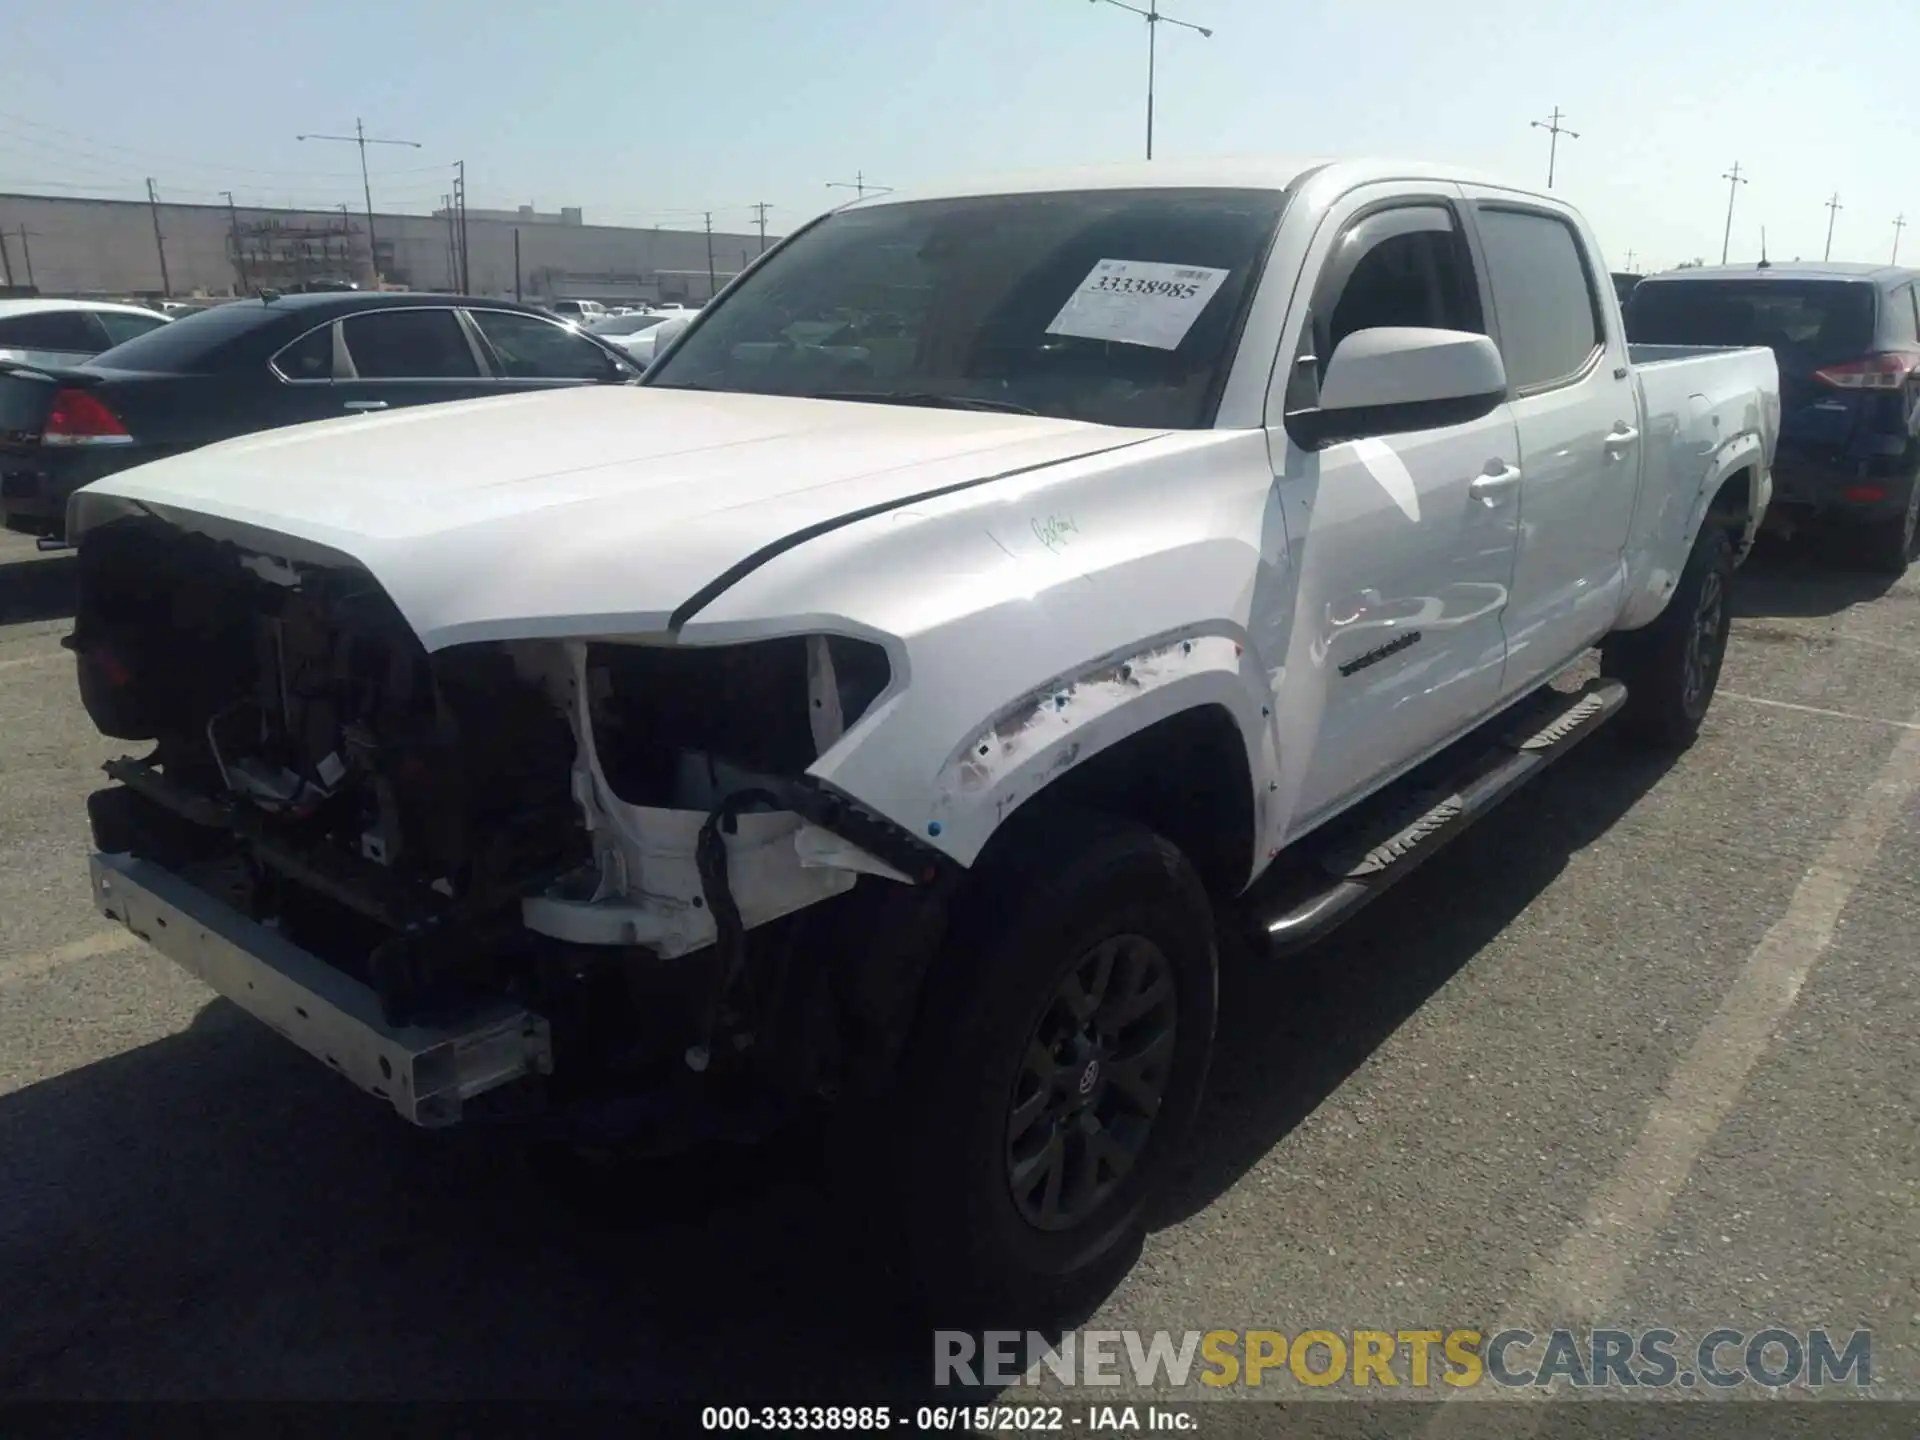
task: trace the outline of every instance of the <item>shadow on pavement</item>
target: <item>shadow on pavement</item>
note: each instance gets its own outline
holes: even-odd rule
[[[77,582],[77,566],[73,553],[67,552],[44,557],[32,557],[0,563],[0,625],[68,618],[74,614]]]
[[[1764,535],[1739,573],[1732,590],[1735,616],[1746,618],[1826,617],[1882,598],[1898,583],[1895,577],[1850,566],[1837,541],[1815,535],[1789,542]]]
[[[589,1204],[486,1135],[411,1131],[226,1002],[212,1003],[183,1033],[0,1098],[0,1262],[8,1303],[0,1309],[0,1396],[126,1398],[634,1398],[697,1403],[928,1400],[932,1337],[889,1297],[869,1236],[876,1217],[835,1208],[814,1160],[753,1155],[627,1168]],[[1156,1224],[1199,1211],[1257,1162],[1647,788],[1665,767],[1596,738],[1479,826],[1325,947],[1289,963],[1230,972],[1212,1099],[1185,1169]]]
[[[1241,954],[1223,968],[1219,1034],[1207,1101],[1180,1179],[1163,1202],[1157,1223],[1170,1224],[1193,1215],[1215,1201],[1307,1117],[1402,1024],[1514,919],[1562,872],[1570,856],[1600,837],[1664,776],[1674,757],[1634,750],[1603,735],[1586,742],[1321,945],[1285,961]]]

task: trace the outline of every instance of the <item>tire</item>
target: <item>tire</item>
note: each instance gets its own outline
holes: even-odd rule
[[[1904,575],[1912,558],[1920,525],[1920,473],[1909,478],[1907,503],[1901,515],[1882,520],[1856,538],[1857,552],[1864,567],[1874,572],[1898,577]]]
[[[1138,1241],[1146,1204],[1168,1171],[1200,1100],[1213,1046],[1217,993],[1217,949],[1211,905],[1199,876],[1178,849],[1142,825],[1053,812],[1043,844],[1014,845],[999,864],[977,868],[955,902],[956,923],[929,979],[904,1079],[900,1166],[909,1287],[930,1316],[949,1326],[964,1316],[1030,1314],[1068,1302]],[[1104,973],[1104,1003],[1092,1010],[1091,1034],[1075,1034],[1074,1002],[1099,997]],[[1042,1084],[1035,1058],[1044,1051],[1052,1083]]]
[[[1733,541],[1724,529],[1710,522],[1702,528],[1666,608],[1656,620],[1641,629],[1611,634],[1602,644],[1602,673],[1625,683],[1629,695],[1618,722],[1624,737],[1648,747],[1678,751],[1689,747],[1697,737],[1717,687],[1731,625],[1730,592],[1734,566]]]

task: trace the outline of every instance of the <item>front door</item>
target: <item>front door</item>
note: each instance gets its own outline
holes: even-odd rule
[[[1291,632],[1276,691],[1277,736],[1287,801],[1274,816],[1284,829],[1270,843],[1280,844],[1376,788],[1489,713],[1497,701],[1506,645],[1502,620],[1512,576],[1518,522],[1519,448],[1512,412],[1506,404],[1469,423],[1347,441],[1317,452],[1300,449],[1287,434],[1281,416],[1315,386],[1337,344],[1354,330],[1415,325],[1487,333],[1481,289],[1454,188],[1423,186],[1416,192],[1369,186],[1332,211],[1306,257],[1306,313],[1290,320],[1283,355],[1292,362],[1269,405],[1269,436],[1296,584]]]

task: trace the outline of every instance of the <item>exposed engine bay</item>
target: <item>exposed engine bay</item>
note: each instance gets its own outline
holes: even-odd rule
[[[861,1043],[884,1050],[899,1028],[891,986],[864,972],[894,965],[890,928],[917,929],[940,869],[912,839],[807,777],[807,767],[882,695],[891,677],[884,649],[840,636],[797,636],[722,647],[586,640],[467,644],[428,655],[386,593],[357,566],[295,563],[135,514],[88,531],[79,553],[81,600],[72,636],[85,708],[103,734],[153,747],[106,766],[116,785],[89,797],[98,848],[151,860],[374,990],[390,1024],[422,1022],[507,995],[552,1021],[558,1086],[571,1094],[610,1079],[777,1071],[784,1088],[831,1092]],[[824,938],[852,923],[864,939],[854,948]]]

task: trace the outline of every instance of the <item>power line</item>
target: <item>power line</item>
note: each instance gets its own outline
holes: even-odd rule
[[[110,150],[145,161],[164,161],[169,169],[185,169],[223,175],[270,175],[346,180],[353,180],[353,171],[308,171],[304,169],[275,169],[261,165],[237,165],[216,159],[198,159],[136,148],[70,131],[21,115],[0,111],[0,121],[6,121],[76,140],[91,150]],[[85,154],[67,146],[58,146],[31,134],[14,133],[10,138],[48,150],[64,150],[69,154]],[[397,171],[383,171],[388,175],[418,175],[429,169],[441,169],[436,165],[414,165]],[[89,156],[93,159],[111,159],[111,156]],[[0,135],[9,133],[1,126]]]
[[[1094,3],[1105,3],[1142,17],[1146,21],[1149,44],[1146,103],[1146,159],[1151,160],[1153,156],[1155,81],[1157,33],[1160,24],[1171,24],[1197,33],[1204,38],[1211,38],[1214,32],[1209,28],[1160,13],[1154,0],[1150,0],[1149,7],[1143,10],[1121,0],[1094,0]]]
[[[1557,157],[1557,146],[1560,135],[1564,134],[1571,138],[1580,138],[1579,132],[1575,132],[1562,125],[1561,121],[1566,118],[1556,104],[1549,121],[1530,121],[1531,127],[1550,131],[1550,150],[1547,186],[1549,190],[1553,187]]]

